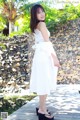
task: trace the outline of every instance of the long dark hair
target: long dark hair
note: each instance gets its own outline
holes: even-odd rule
[[[38,7],[39,8],[40,8],[45,12],[44,8],[39,4],[34,4],[36,5],[32,6],[30,14],[31,14],[30,22],[30,26],[31,32],[34,32],[34,30],[36,27],[38,23],[39,22],[40,22],[37,18]],[[44,22],[46,20],[41,20]]]

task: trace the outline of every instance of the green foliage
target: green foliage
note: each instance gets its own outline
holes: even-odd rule
[[[0,34],[0,40],[6,40],[7,36],[4,36],[1,32]]]
[[[51,31],[52,31],[56,30],[56,26],[59,24],[63,24],[70,20],[72,20],[76,19],[80,17],[80,5],[76,6],[76,8],[73,4],[69,4],[65,5],[64,9],[62,10],[58,10],[53,8],[49,8],[45,5],[43,3],[43,7],[44,7],[47,14],[46,18],[46,22],[48,27],[50,30]]]
[[[54,8],[51,8],[46,5],[43,3],[40,4],[44,7],[46,14],[46,23],[49,30],[52,31],[56,30],[56,26],[59,24],[63,24],[70,20],[72,20],[76,19],[80,17],[80,5],[79,5],[75,7],[74,5],[70,4],[65,5],[64,9],[62,10],[58,10]],[[26,10],[23,19],[24,17],[24,19],[22,23],[22,26],[21,24],[19,25],[20,29],[23,33],[26,32],[30,32],[29,23],[30,25],[30,11],[32,4],[31,6],[29,5],[25,5],[24,8],[24,10]]]
[[[0,48],[2,48],[2,50],[5,50],[6,48],[5,44],[1,42],[0,43]],[[0,38],[1,40],[5,40],[6,38],[7,37],[2,34],[0,34]]]
[[[2,43],[0,43],[0,47],[4,50],[6,49],[6,46]]]
[[[65,5],[64,9],[62,10],[58,10],[54,8],[51,8],[46,5],[42,2],[41,4],[44,8],[46,13],[46,22],[47,26],[50,31],[55,31],[58,25],[61,25],[67,22],[68,21],[76,19],[80,17],[80,4],[76,6],[72,5],[74,4],[69,4]],[[13,32],[8,36],[13,37],[15,35],[21,35],[27,32],[30,32],[30,26],[29,28],[30,22],[30,10],[33,4],[29,3],[29,4],[27,3],[20,7],[20,10],[23,11],[23,15],[17,19],[16,18],[15,25],[16,27],[17,25],[19,29],[18,32]],[[0,26],[2,30],[3,27]],[[5,22],[4,23],[5,25]]]
[[[55,29],[58,22],[58,15],[59,11],[57,9],[51,8],[50,8],[44,4],[41,5],[44,7],[46,14],[46,22],[48,29],[50,29],[52,31]]]
[[[78,7],[75,7],[71,4],[67,5],[66,5],[64,9],[64,13],[66,17],[66,20],[73,20],[79,17],[77,14],[77,12],[78,12],[76,8]],[[80,8],[79,7],[79,9],[80,9]]]
[[[25,33],[22,32],[24,31],[13,31],[15,32],[11,32],[9,36],[11,39],[13,36],[17,36],[15,35],[19,36]]]
[[[30,17],[29,14],[26,14],[23,16],[22,21],[19,23],[19,20],[16,21],[15,26],[17,24],[17,26],[19,26],[19,30],[21,33],[28,32],[30,31],[29,22],[30,22]],[[18,24],[17,23],[18,23]]]
[[[0,31],[2,31],[6,26],[6,22],[7,22],[5,18],[0,14]]]
[[[8,114],[10,114],[18,109],[23,105],[26,104],[26,101],[29,101],[35,97],[36,97],[36,94],[31,95],[19,96],[18,95],[16,96],[4,96],[4,97],[1,104],[0,108],[0,112],[8,112]],[[1,101],[0,100],[0,102],[1,102]]]
[[[30,26],[29,28],[30,22],[30,12],[31,6],[34,4],[26,4],[20,8],[22,9],[20,10],[24,11],[24,13],[22,17],[20,19],[16,20],[15,25],[19,27],[19,32],[23,33],[28,32],[30,32]]]

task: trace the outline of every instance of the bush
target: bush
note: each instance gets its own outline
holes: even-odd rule
[[[23,105],[25,104],[36,96],[36,94],[31,95],[19,96],[4,96],[3,100],[0,101],[0,112],[8,112],[8,114],[10,114],[18,109]]]
[[[47,26],[50,31],[55,31],[58,25],[61,24],[61,25],[67,22],[68,21],[76,19],[80,17],[80,4],[76,6],[75,6],[72,4],[66,4],[64,8],[62,9],[64,10],[58,10],[54,8],[51,8],[46,5],[43,3],[40,4],[44,7],[44,8],[46,12],[46,22]],[[17,21],[16,19],[15,26],[18,26],[19,27],[19,31],[17,32],[12,32],[10,35],[10,37],[12,37],[16,35],[21,35],[27,32],[30,32],[30,26],[29,28],[30,20],[30,11],[32,4],[30,5],[24,4],[26,5],[22,7],[22,9],[24,12],[24,13]]]

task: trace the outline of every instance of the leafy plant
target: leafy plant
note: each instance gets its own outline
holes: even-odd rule
[[[1,104],[3,106],[0,106],[0,112],[8,112],[10,114],[18,109],[23,105],[26,104],[26,101],[29,101],[35,97],[36,97],[36,94],[31,95],[19,96],[4,96],[3,100]]]
[[[47,26],[50,31],[54,31],[58,28],[56,27],[61,24],[61,25],[67,22],[68,21],[76,19],[80,17],[80,4],[76,6],[74,6],[74,5],[70,3],[71,4],[66,4],[64,8],[62,10],[58,10],[54,8],[51,8],[43,2],[38,2],[44,7],[46,14],[46,22]],[[20,0],[19,0],[19,4],[22,3],[22,6],[19,5],[19,8],[16,8],[20,10],[20,12],[23,11],[23,14],[18,17],[18,19],[15,19],[14,25],[18,27],[18,31],[11,32],[9,36],[12,37],[15,35],[21,35],[27,33],[25,32],[30,32],[30,26],[29,28],[30,20],[30,10],[33,4],[34,3],[31,3],[23,4],[25,0],[24,1]],[[4,23],[5,25],[5,22]]]
[[[0,120],[2,120],[1,117]]]

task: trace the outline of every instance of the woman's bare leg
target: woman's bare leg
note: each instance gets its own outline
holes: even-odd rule
[[[46,112],[47,112],[46,109],[46,101],[47,95],[39,95],[39,112],[43,112],[41,113]]]
[[[45,95],[39,95],[39,108],[38,112],[44,114],[46,114],[46,117],[51,118],[52,116],[48,114],[46,106],[46,102],[47,94]]]

